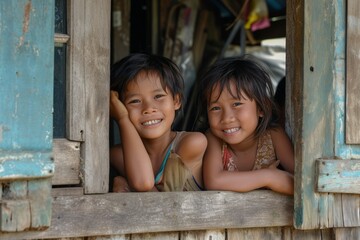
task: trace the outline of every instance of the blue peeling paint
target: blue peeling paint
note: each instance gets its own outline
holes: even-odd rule
[[[334,64],[335,78],[335,115],[336,113],[335,122],[335,140],[336,138],[335,147],[335,156],[344,159],[360,159],[360,145],[349,145],[345,144],[345,108],[346,104],[345,85],[345,79],[346,67],[345,63],[346,41],[346,1],[334,1],[336,5],[335,9],[336,9],[335,36],[335,60]]]
[[[7,178],[11,176],[32,177],[49,175],[49,171],[53,171],[53,163],[50,159],[52,150],[52,125],[54,54],[54,0],[20,0],[16,1],[0,1],[0,86],[0,178]]]

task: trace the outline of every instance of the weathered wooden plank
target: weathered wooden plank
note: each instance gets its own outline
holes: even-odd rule
[[[109,236],[93,237],[87,237],[86,240],[130,240],[131,238],[131,236],[129,235],[116,235],[114,236]],[[71,240],[73,240],[72,238]]]
[[[347,0],[347,25],[346,56],[346,144],[360,144],[360,136],[359,132],[360,126],[360,101],[358,101],[358,94],[360,90],[360,68],[358,67],[360,63],[360,23],[360,2],[357,0]]]
[[[199,239],[208,240],[225,240],[226,238],[226,233],[225,229],[220,229],[222,230],[214,230],[194,231],[186,231],[180,232],[180,236],[179,240],[201,240]]]
[[[347,227],[351,227],[360,226],[360,195],[356,194],[329,194],[329,200],[332,200],[329,203],[330,208],[329,209],[329,225],[338,228]]]
[[[131,240],[178,240],[179,238],[179,233],[177,232],[165,232],[163,233],[151,233],[133,234],[131,236]]]
[[[80,183],[80,142],[74,142],[64,139],[53,139],[53,152],[55,163],[55,171],[54,176],[52,179],[52,185],[74,185]]]
[[[303,26],[303,34],[299,43],[303,45],[302,54],[292,57],[303,58],[302,65],[293,67],[302,69],[302,78],[290,79],[294,82],[299,81],[299,85],[293,86],[297,88],[293,92],[292,98],[295,102],[293,110],[294,112],[294,126],[295,160],[296,164],[295,173],[295,187],[296,191],[294,197],[295,207],[295,211],[294,215],[295,219],[294,224],[296,228],[305,229],[311,229],[328,227],[328,203],[327,194],[319,194],[314,191],[315,179],[315,160],[324,156],[333,156],[334,154],[334,105],[333,90],[334,82],[334,40],[335,18],[338,17],[335,5],[331,2],[324,0],[317,1],[290,1],[295,5],[290,8],[299,14],[303,14],[303,16],[295,15],[300,19],[295,21],[295,25]],[[293,9],[297,7],[303,10]]]
[[[335,240],[352,239],[360,239],[360,227],[356,227],[358,228],[338,228],[334,229],[335,236]]]
[[[29,200],[30,205],[31,221],[31,229],[41,230],[45,229],[50,225],[51,219],[52,206],[51,189],[51,183],[50,179],[39,179],[37,180],[28,181],[28,187],[27,196]]]
[[[0,234],[0,239],[29,239],[94,236],[145,233],[171,231],[208,230],[214,229],[288,226],[292,226],[293,198],[266,190],[261,190],[248,193],[218,192],[174,192],[160,193],[113,193],[101,195],[67,196],[53,198],[53,205],[52,223],[49,229],[39,232],[32,232],[13,234]]]
[[[282,229],[280,228],[253,228],[249,229],[228,229],[227,232],[227,240],[239,240],[258,239],[279,239],[279,240],[283,239],[282,236]]]
[[[86,111],[85,128],[85,143],[81,145],[81,156],[84,160],[83,183],[85,193],[104,193],[108,192],[109,180],[109,107],[110,50],[110,30],[111,0],[104,1],[90,0],[84,1],[85,21],[81,23],[84,25],[85,36],[84,47],[84,59],[83,59],[85,78],[85,107]]]
[[[320,159],[316,161],[317,179],[316,190],[320,192],[348,193],[360,193],[360,160],[330,160]]]
[[[6,180],[24,178],[51,177],[54,166],[51,157],[52,126],[53,72],[54,47],[53,43],[54,35],[53,31],[54,13],[53,9],[54,1],[49,1],[45,4],[39,0],[32,1],[14,1],[8,2],[0,1],[0,34],[1,38],[0,51],[0,114],[0,180]]]
[[[29,201],[26,199],[17,199],[15,200],[2,200],[0,204],[0,210],[1,216],[0,223],[0,231],[8,232],[12,232],[23,231],[29,229],[31,225],[31,214]]]
[[[67,81],[66,88],[67,86],[66,97],[66,134],[67,138],[74,141],[84,141],[85,139],[84,133],[85,129],[86,108],[85,105],[85,81],[87,80],[85,74],[85,57],[84,53],[85,43],[85,33],[84,24],[86,20],[84,10],[85,4],[85,0],[79,0],[75,1],[69,1],[68,6],[68,24],[67,28],[69,32],[70,38],[68,42],[66,68]]]
[[[54,164],[52,154],[49,149],[49,152],[42,152],[33,150],[35,151],[0,151],[0,161],[1,165],[0,172],[0,179],[4,181],[5,180],[11,180],[24,179],[44,177],[49,177],[53,176],[54,172]]]
[[[346,227],[355,227],[360,226],[360,195],[344,194],[342,194],[342,210],[343,226]],[[339,217],[341,216],[336,216]]]
[[[52,197],[67,196],[79,196],[83,195],[83,191],[84,191],[82,187],[69,187],[65,188],[59,187],[61,188],[53,188],[51,193]]]
[[[311,240],[333,240],[333,229],[324,229],[304,230],[296,230],[296,229],[291,231],[291,236],[288,235],[283,238],[285,240],[304,240],[302,239]]]

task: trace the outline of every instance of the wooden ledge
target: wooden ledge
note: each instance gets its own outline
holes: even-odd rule
[[[247,193],[221,192],[211,191],[202,192],[132,193],[112,193],[100,195],[66,196],[53,197],[53,210],[51,227],[45,231],[10,234],[4,233],[0,234],[0,239],[23,239],[56,238],[111,235],[117,235],[133,233],[216,229],[289,226],[293,226],[293,198],[266,190],[260,190]]]

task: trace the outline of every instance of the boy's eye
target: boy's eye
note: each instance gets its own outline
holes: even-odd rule
[[[131,100],[128,102],[129,104],[140,103],[140,100],[138,99],[134,99],[132,100]]]
[[[236,102],[232,104],[234,105],[232,106],[236,106],[234,107],[239,106],[243,104],[240,102]]]

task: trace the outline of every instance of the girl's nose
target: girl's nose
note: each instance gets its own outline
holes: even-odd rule
[[[224,123],[229,123],[235,120],[235,118],[233,112],[230,110],[224,109],[221,120]]]

